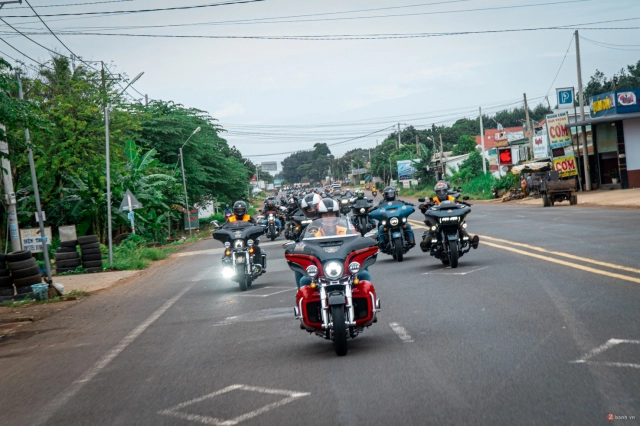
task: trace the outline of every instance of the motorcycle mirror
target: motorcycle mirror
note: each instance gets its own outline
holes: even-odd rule
[[[469,196],[465,196],[464,195],[463,200],[467,201],[465,200],[469,200]]]
[[[420,202],[424,202],[427,200],[424,198],[419,198],[418,201]]]
[[[286,249],[290,246],[296,243],[294,242],[296,241],[290,240],[282,244],[282,248],[285,249]]]

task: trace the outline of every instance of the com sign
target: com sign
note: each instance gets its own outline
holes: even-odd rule
[[[556,88],[557,95],[556,100],[557,98],[558,109],[569,109],[574,107],[574,88]]]

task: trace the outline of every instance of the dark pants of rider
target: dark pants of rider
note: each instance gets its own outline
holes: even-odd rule
[[[300,288],[307,285],[310,285],[312,281],[311,277],[307,276],[302,276],[302,274],[300,274],[301,278],[297,280],[298,286],[298,288]],[[367,269],[364,269],[364,270],[357,274],[357,278],[360,280],[371,281],[371,276]],[[296,278],[298,278],[298,272],[296,272]]]
[[[256,245],[253,246],[254,252],[254,264],[259,264],[257,265],[263,266],[262,252],[260,247]]]

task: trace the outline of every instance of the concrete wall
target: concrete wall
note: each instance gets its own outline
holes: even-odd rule
[[[627,167],[629,184],[629,188],[640,188],[640,119],[635,119],[631,120],[625,120],[623,124]]]

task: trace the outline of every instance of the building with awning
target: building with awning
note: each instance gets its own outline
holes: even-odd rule
[[[605,187],[614,188],[640,188],[640,88],[636,89],[626,89],[603,93],[590,98],[590,107],[589,116],[582,120],[577,120],[569,124],[569,128],[580,128],[584,126],[591,126],[593,143],[588,149],[589,161],[592,182],[597,184],[601,188]]]

